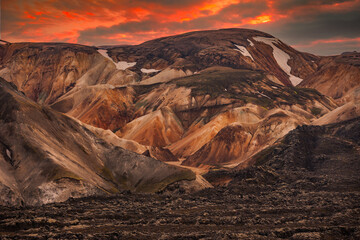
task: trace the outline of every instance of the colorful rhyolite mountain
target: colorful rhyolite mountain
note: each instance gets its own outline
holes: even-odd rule
[[[195,181],[195,174],[189,170],[182,168],[168,165],[162,162],[124,149],[108,142],[100,138],[81,123],[63,114],[57,112],[47,107],[37,104],[16,90],[15,86],[0,78],[0,194],[0,205],[34,205],[65,200],[71,197],[77,197],[93,195],[105,195],[112,194],[125,190],[144,192],[155,192],[164,189],[167,185],[184,180]]]
[[[44,106],[36,105],[36,109],[46,109],[60,118],[66,118],[55,111],[69,115],[68,121],[78,125],[94,138],[100,139],[110,146],[120,147],[173,164],[206,169],[251,165],[252,157],[300,125],[333,123],[359,116],[359,78],[360,74],[359,53],[345,53],[339,56],[323,57],[297,51],[271,35],[259,31],[244,29],[222,29],[224,30],[194,32],[152,40],[135,46],[94,47],[61,43],[9,43],[0,45],[0,76],[12,83],[29,98]],[[109,178],[91,179],[91,187],[107,189],[101,183]],[[116,169],[117,165],[112,158],[111,169]],[[72,135],[83,131],[74,127]],[[141,185],[136,183],[130,187],[137,190]],[[62,155],[52,154],[58,162]],[[76,161],[83,161],[84,156],[78,156]],[[88,162],[78,167],[87,169]],[[105,161],[100,155],[99,165]],[[44,129],[34,135],[44,134]],[[11,149],[11,144],[7,144],[7,149]],[[11,190],[19,193],[23,190]]]

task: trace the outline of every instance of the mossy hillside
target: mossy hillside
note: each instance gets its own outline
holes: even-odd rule
[[[311,108],[311,113],[316,116],[320,115],[322,111],[322,109],[316,107],[312,107],[314,108]]]
[[[137,102],[136,101],[135,107],[135,111],[140,109],[142,107],[146,106],[148,103],[148,101],[146,100],[141,101],[141,100]]]
[[[49,181],[56,181],[61,179],[66,178],[79,181],[82,181],[83,179],[74,173],[66,169],[59,167],[55,167],[47,172],[48,180]]]
[[[105,191],[113,194],[119,192],[119,184],[120,184],[122,189],[128,190],[126,186],[127,186],[126,181],[117,181],[110,169],[105,166],[102,169],[101,167],[100,175],[102,178],[111,183],[112,183],[113,186],[110,185],[110,189],[105,190]]]
[[[255,167],[256,166],[260,166],[264,164],[268,161],[270,160],[274,150],[279,146],[275,145],[264,149],[258,153],[254,155],[252,159],[253,159]]]
[[[192,96],[210,95],[213,100],[220,97],[233,99],[236,102],[240,102],[243,104],[252,103],[263,107],[266,109],[270,109],[280,105],[291,105],[298,104],[304,106],[309,100],[328,101],[318,91],[311,89],[283,86],[269,80],[262,71],[230,69],[228,70],[216,70],[172,80],[170,83],[175,84],[179,87],[186,87],[192,89]]]
[[[132,85],[132,87],[135,91],[137,96],[142,96],[140,95],[146,94],[150,92],[156,88],[160,86],[159,85],[162,83],[154,83],[156,84],[144,85]]]
[[[228,70],[226,71],[214,71],[197,74],[182,78],[176,79],[170,82],[183,87],[192,88],[192,96],[206,95],[208,94],[214,98],[221,96],[232,98],[234,97],[236,98],[238,94],[236,90],[240,90],[246,88],[252,87],[255,82],[259,81],[264,78],[263,74],[259,72],[252,71],[246,70]]]

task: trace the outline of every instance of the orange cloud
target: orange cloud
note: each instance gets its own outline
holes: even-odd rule
[[[300,44],[293,46],[299,48],[308,47],[312,47],[321,44],[329,44],[340,43],[344,43],[357,42],[359,47],[360,45],[360,37],[358,38],[343,38],[325,39],[321,39],[310,42],[311,43],[301,44]]]
[[[226,7],[230,5],[235,4],[241,2],[238,0],[221,0],[223,1],[216,0],[218,1],[213,1],[213,2],[208,4],[204,4],[199,10],[209,10],[214,13],[215,13]]]
[[[79,15],[75,13],[71,13],[66,11],[62,11],[62,12],[67,18],[75,20],[83,20],[85,19],[79,16]]]
[[[271,16],[269,15],[262,15],[264,16],[259,16],[254,19],[250,20],[249,23],[253,25],[259,24],[266,23],[271,21]]]
[[[26,18],[31,19],[35,19],[37,18],[29,14],[29,12],[25,11],[24,13]]]

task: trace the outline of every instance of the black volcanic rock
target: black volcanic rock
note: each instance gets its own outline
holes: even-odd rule
[[[228,172],[223,175],[233,179],[230,185],[234,186],[243,183],[263,184],[277,186],[285,184],[295,188],[301,188],[315,190],[323,190],[328,189],[340,191],[360,190],[360,150],[359,146],[360,140],[360,117],[347,121],[335,124],[323,126],[300,126],[289,133],[275,144],[253,156],[250,162],[251,167],[244,169],[244,166],[240,164],[232,173]],[[221,175],[214,172],[208,174],[208,180],[220,183]]]
[[[16,208],[0,207],[0,236],[5,239],[45,239],[49,238],[58,239],[247,239],[251,240],[284,239],[360,239],[360,209],[359,205],[360,195],[359,191],[306,191],[289,187],[278,187],[255,185],[243,185],[238,187],[209,189],[190,195],[150,195],[121,193],[117,196],[107,197],[90,197],[79,199],[70,199],[66,202],[50,204],[39,207]]]

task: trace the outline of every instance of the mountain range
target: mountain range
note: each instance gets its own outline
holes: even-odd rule
[[[360,97],[360,52],[350,52],[335,56],[321,56],[300,52],[273,36],[259,31],[246,29],[224,29],[220,30],[192,32],[153,40],[137,45],[97,47],[63,43],[0,43],[0,98],[1,104],[0,133],[0,172],[0,203],[4,205],[35,205],[66,200],[70,197],[78,197],[118,193],[124,190],[147,192],[165,191],[176,182],[189,192],[217,185],[231,185],[243,180],[241,176],[246,168],[250,173],[267,175],[274,171],[285,176],[298,163],[284,154],[291,149],[293,156],[308,154],[302,167],[316,169],[322,164],[327,165],[326,171],[337,169],[342,163],[333,164],[331,160],[321,160],[318,155],[328,151],[328,145],[337,146],[338,142],[342,149],[357,148],[359,136],[339,140],[338,133],[350,130],[345,125],[335,131],[333,126],[343,121],[353,121],[351,127],[358,122]],[[300,152],[296,148],[299,143],[293,139],[295,134],[306,135],[303,140],[317,138],[327,146],[315,145],[316,155],[312,155],[313,147],[306,145]],[[351,183],[358,181],[352,171],[358,167],[352,169],[347,165],[339,170],[339,177],[351,172]],[[351,160],[356,167],[358,153],[354,150]],[[348,158],[340,149],[335,153],[336,157]],[[269,164],[259,170],[259,162]],[[323,127],[310,126],[300,128],[304,125],[327,125]]]

